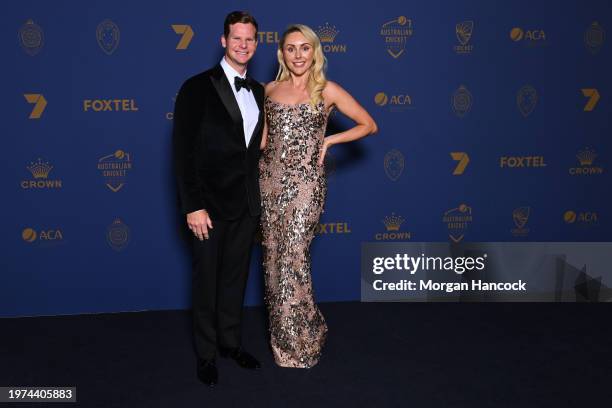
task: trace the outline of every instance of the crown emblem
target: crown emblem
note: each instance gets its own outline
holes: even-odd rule
[[[404,221],[404,218],[400,216],[396,216],[393,212],[391,216],[386,216],[382,222],[385,224],[385,227],[387,231],[399,231],[401,225]]]
[[[333,42],[335,38],[338,34],[339,32],[336,28],[335,26],[331,26],[328,22],[323,26],[319,26],[319,28],[316,32],[320,39],[322,43],[326,43]]]
[[[35,179],[39,179],[42,178],[46,179],[48,177],[49,173],[53,168],[48,162],[44,162],[39,158],[37,162],[29,164],[31,165],[26,167],[32,174]]]
[[[579,161],[581,166],[588,166],[592,165],[593,162],[597,156],[597,153],[593,150],[589,148],[580,151],[579,152],[576,156]]]

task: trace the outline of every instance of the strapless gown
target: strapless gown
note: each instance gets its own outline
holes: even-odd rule
[[[295,105],[282,104],[267,97],[265,103],[268,128],[267,145],[260,160],[260,184],[262,203],[261,219],[265,289],[265,299],[268,311],[272,350],[277,364],[284,367],[310,368],[318,363],[326,337],[327,327],[324,318],[314,301],[311,274],[310,245],[323,208],[326,194],[326,180],[323,166],[317,164],[328,120],[328,114],[322,101],[315,107],[307,103]]]

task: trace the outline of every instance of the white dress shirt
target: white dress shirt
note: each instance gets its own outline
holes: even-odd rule
[[[234,78],[237,76],[241,78],[246,78],[246,71],[242,76],[233,68],[228,64],[224,56],[220,63],[230,84],[241,113],[243,120],[243,128],[246,147],[248,145],[258,121],[259,115],[259,108],[256,102],[253,90],[249,91],[243,88],[237,91],[234,85]]]

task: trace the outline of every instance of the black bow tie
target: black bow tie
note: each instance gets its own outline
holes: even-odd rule
[[[244,78],[244,79],[237,76],[234,79],[234,85],[236,89],[237,93],[242,88],[250,92],[251,90],[248,79]]]

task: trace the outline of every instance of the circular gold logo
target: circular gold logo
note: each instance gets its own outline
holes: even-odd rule
[[[522,39],[524,34],[522,29],[518,27],[514,27],[510,32],[510,37],[513,41],[517,42],[521,40]]]
[[[574,223],[576,220],[577,216],[575,212],[570,210],[564,213],[564,221],[567,223]]]
[[[375,95],[375,103],[379,106],[384,106],[388,103],[388,99],[387,95],[383,92],[380,92]]]
[[[116,219],[107,229],[107,240],[109,244],[114,250],[119,251],[123,250],[128,245],[129,241],[130,231],[127,225],[124,224],[120,219]]]
[[[27,228],[22,231],[22,239],[27,242],[31,242],[35,241],[37,237],[37,233],[31,228]]]

